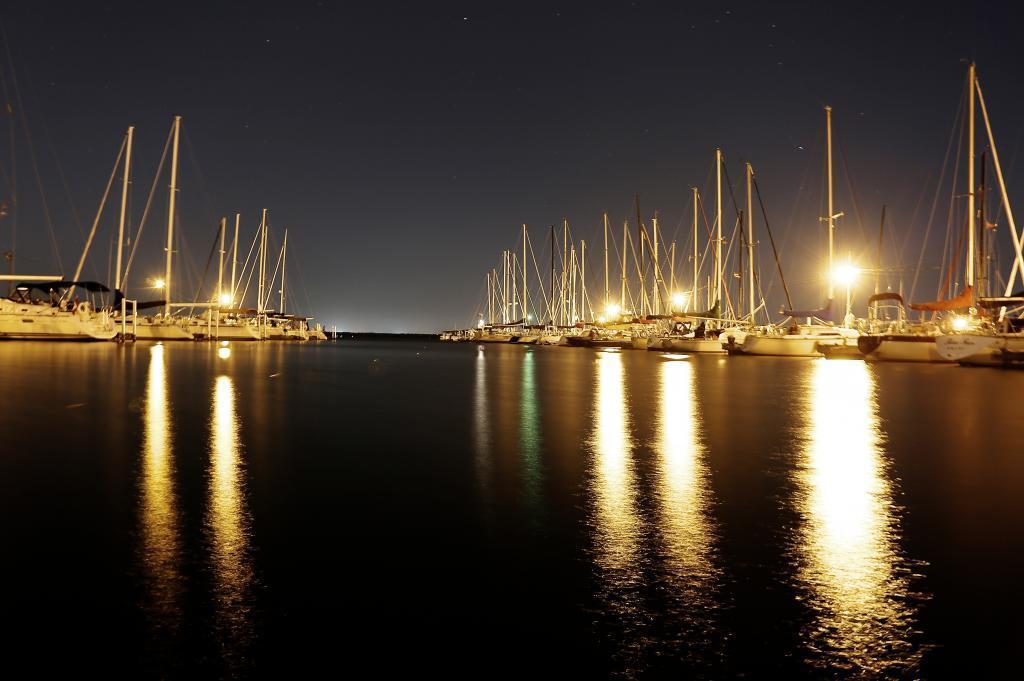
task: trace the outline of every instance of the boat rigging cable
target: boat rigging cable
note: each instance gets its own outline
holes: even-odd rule
[[[789,288],[786,282],[768,218],[762,196],[760,192],[756,177],[752,178],[752,185],[755,191],[764,221],[769,240],[786,299],[787,306],[786,309],[793,309]]]
[[[144,209],[127,262],[124,273],[122,277],[122,293],[127,293],[127,282],[135,254],[150,211],[160,177],[161,177],[166,159],[173,135],[173,125],[170,133],[169,132],[147,199]]]
[[[22,126],[25,136],[36,182],[39,191],[45,220],[48,230],[48,235],[58,268],[62,273],[64,270],[50,213],[49,203],[46,198],[33,142],[27,119],[10,49],[10,45],[4,28],[0,27],[3,37],[12,87]]]
[[[950,135],[936,187],[914,275],[909,293],[906,298],[913,301],[920,274],[927,245],[937,208],[939,197],[952,149],[956,146],[957,152],[952,176],[954,180],[958,174],[961,151],[961,145],[956,145],[957,130],[962,124],[966,91],[962,95],[955,114],[954,120],[950,130]],[[945,260],[947,246],[944,246],[943,260]],[[952,211],[953,195],[950,199],[950,211]],[[908,230],[907,239],[910,238],[911,230]],[[936,294],[941,296],[941,288]]]

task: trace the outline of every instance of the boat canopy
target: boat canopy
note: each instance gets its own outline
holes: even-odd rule
[[[912,303],[908,306],[913,310],[918,311],[947,311],[971,307],[974,303],[973,290],[973,286],[967,286],[960,294],[953,298],[945,300],[939,300],[923,303]]]
[[[899,293],[891,292],[886,292],[875,294],[869,297],[868,302],[869,306],[878,302],[889,300],[897,301],[902,306],[906,304],[903,298]]]
[[[783,310],[782,314],[789,317],[800,318],[814,317],[824,321],[833,321],[833,299],[828,298],[822,308],[815,310],[799,311],[801,310]]]
[[[58,280],[54,281],[34,282],[20,283],[17,288],[34,289],[46,292],[52,290],[67,289],[73,286],[95,293],[105,293],[110,292],[110,289],[101,283],[93,281],[72,281]]]

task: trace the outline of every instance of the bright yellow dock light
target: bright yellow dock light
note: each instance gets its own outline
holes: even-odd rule
[[[860,272],[860,269],[852,265],[841,265],[834,270],[833,277],[835,281],[846,286],[851,286],[856,279]]]
[[[620,309],[618,305],[614,304],[608,304],[605,309],[605,311],[608,317],[615,317],[619,315]]]
[[[161,278],[158,278],[154,280],[154,285],[153,283],[154,288],[159,289],[164,289],[166,285],[165,281]]]
[[[478,322],[478,328],[482,328],[485,326],[485,322],[484,319],[479,319]]]
[[[227,293],[222,293],[219,297],[220,305],[228,305],[232,302],[231,295]]]
[[[852,286],[861,270],[851,264],[846,264],[836,267],[832,274],[833,280],[838,283],[846,286],[846,313],[844,319],[844,326],[851,326],[854,319],[852,311]]]
[[[966,331],[969,325],[969,321],[967,317],[961,316],[955,316],[952,320],[952,328],[956,331]]]
[[[604,316],[600,316],[598,319],[598,321],[601,325],[602,324],[606,323],[606,319]]]
[[[672,297],[673,310],[677,310],[676,311],[684,309],[687,303],[688,299],[688,294],[684,293],[675,293]]]

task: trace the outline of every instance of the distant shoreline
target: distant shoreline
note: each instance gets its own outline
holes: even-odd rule
[[[342,340],[438,340],[440,334],[420,333],[400,333],[378,332],[352,332],[338,331],[336,335],[329,332],[327,337]]]

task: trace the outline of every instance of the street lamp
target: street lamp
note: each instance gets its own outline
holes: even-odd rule
[[[688,295],[684,293],[675,293],[672,298],[673,311],[682,311],[685,307],[688,299]]]
[[[159,289],[164,289],[166,285],[165,281],[161,278],[158,278],[154,280],[154,288]]]

